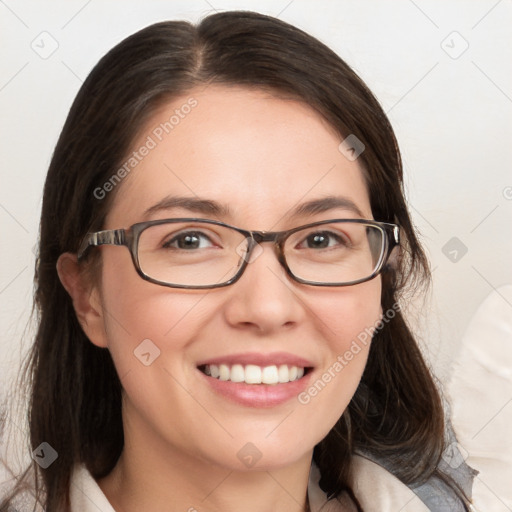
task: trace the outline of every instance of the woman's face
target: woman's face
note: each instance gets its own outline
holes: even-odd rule
[[[271,243],[263,243],[240,280],[228,287],[206,290],[183,290],[159,286],[139,278],[126,247],[104,246],[99,249],[103,260],[101,286],[97,291],[104,331],[91,337],[93,342],[110,350],[124,389],[123,413],[127,440],[143,443],[146,455],[165,456],[178,453],[194,460],[236,470],[283,467],[311,454],[313,447],[326,435],[345,410],[359,383],[370,347],[357,337],[380,319],[381,278],[354,286],[329,288],[303,285],[291,280],[278,262]],[[322,220],[338,218],[372,218],[368,194],[358,162],[347,159],[338,149],[341,140],[313,110],[298,102],[274,98],[263,92],[234,87],[211,86],[191,92],[163,107],[152,117],[133,146],[137,163],[120,184],[104,229],[123,228],[145,220],[185,217],[216,219],[244,229],[279,231]],[[204,374],[199,367],[209,362],[261,366],[304,366],[311,368],[297,381],[275,385],[224,382]],[[320,205],[308,213],[297,213],[301,205],[333,195],[353,202],[362,215],[349,206]],[[194,199],[189,206],[165,207],[164,200],[179,197]],[[220,212],[208,211],[201,200],[218,203]]]

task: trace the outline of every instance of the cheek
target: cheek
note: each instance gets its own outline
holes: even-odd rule
[[[338,294],[326,293],[323,297],[320,293],[313,302],[312,311],[319,319],[317,323],[322,330],[327,349],[323,363],[308,387],[298,398],[301,404],[319,413],[323,419],[326,434],[339,418],[348,405],[359,383],[367,361],[373,333],[382,316],[380,277],[369,282],[341,290]]]
[[[116,279],[107,277],[104,283],[104,307],[108,346],[124,391],[123,414],[128,420],[128,428],[153,435],[158,432],[157,438],[171,440],[172,445],[187,446],[187,450],[195,451],[194,445],[201,436],[197,429],[211,419],[198,402],[191,397],[190,392],[197,378],[194,374],[195,366],[191,364],[190,348],[205,328],[205,324],[215,312],[209,293],[176,291],[147,282],[136,275],[118,273]],[[104,273],[111,276],[117,274],[110,272]],[[214,424],[211,428],[219,427]]]
[[[200,329],[201,319],[205,314],[203,300],[207,294],[203,292],[185,292],[159,286],[141,279],[133,267],[132,263],[126,255],[121,255],[115,260],[111,258],[104,258],[102,294],[105,328],[107,333],[108,345],[120,376],[129,371],[140,367],[140,363],[148,363],[163,355],[172,356],[172,352],[178,353],[185,348],[189,340],[194,338],[194,331]],[[149,356],[140,357],[149,352]]]
[[[381,300],[381,281],[379,277],[368,282],[354,286],[342,288],[335,292],[331,291],[317,293],[311,303],[311,311],[318,319],[318,325],[322,330],[330,348],[337,353],[342,353],[349,349],[351,343],[361,334],[375,327],[382,315]]]

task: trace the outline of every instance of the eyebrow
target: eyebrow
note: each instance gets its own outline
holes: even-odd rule
[[[144,212],[144,217],[148,217],[163,210],[169,210],[175,208],[182,208],[190,211],[207,215],[214,215],[218,217],[227,217],[231,215],[231,211],[229,207],[213,200],[190,197],[178,196],[167,196]],[[350,211],[354,213],[361,218],[365,218],[359,207],[351,199],[341,196],[328,196],[323,198],[315,199],[299,205],[290,214],[291,217],[297,217],[317,214],[336,209],[342,209]]]
[[[222,216],[230,216],[230,211],[229,207],[212,200],[191,197],[175,196],[168,196],[149,208],[144,212],[144,216],[148,217],[158,212],[175,208],[180,208],[189,210],[193,212],[209,215]]]
[[[298,206],[292,213],[292,217],[308,215],[313,215],[335,209],[342,209],[350,211],[354,213],[359,217],[364,218],[364,215],[359,207],[349,198],[341,196],[328,196],[326,197],[310,201],[309,201]]]

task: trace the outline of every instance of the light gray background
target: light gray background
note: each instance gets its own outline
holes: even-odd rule
[[[512,4],[510,0],[476,1],[399,0],[395,1],[233,1],[221,0],[126,2],[89,0],[51,2],[0,0],[1,61],[0,66],[1,157],[0,216],[1,233],[0,268],[0,389],[4,390],[19,367],[19,358],[31,340],[31,330],[24,331],[31,308],[34,256],[44,179],[51,155],[72,101],[87,74],[105,52],[128,35],[153,22],[169,19],[197,20],[215,10],[249,9],[274,15],[301,28],[328,44],[361,75],[382,103],[396,131],[403,155],[410,208],[432,262],[434,286],[426,302],[418,301],[411,317],[418,329],[422,345],[438,376],[445,381],[450,373],[450,362],[457,356],[461,338],[477,307],[492,290],[512,282],[512,221],[512,70]]]

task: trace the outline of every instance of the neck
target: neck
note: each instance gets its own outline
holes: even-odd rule
[[[312,455],[312,451],[292,464],[285,467],[243,471],[202,460],[159,440],[155,433],[125,430],[125,446],[121,456],[111,473],[97,483],[117,512],[195,512],[237,512],[241,510],[245,512],[301,512],[308,511],[307,491]]]

